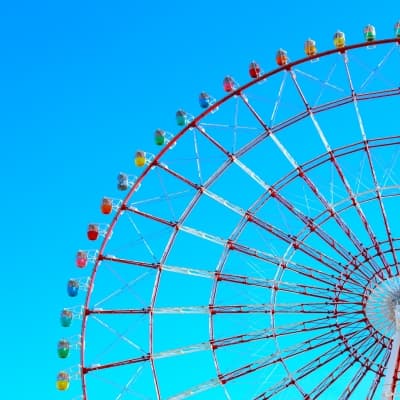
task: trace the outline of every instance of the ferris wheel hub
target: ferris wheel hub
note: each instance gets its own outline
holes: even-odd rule
[[[379,282],[371,291],[366,304],[366,315],[373,327],[383,335],[391,338],[397,330],[400,332],[400,327],[398,321],[400,321],[400,277],[396,276]]]

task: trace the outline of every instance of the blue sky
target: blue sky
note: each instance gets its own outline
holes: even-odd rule
[[[69,394],[57,393],[53,384],[60,365],[56,355],[56,344],[60,334],[59,312],[68,300],[65,290],[67,278],[75,274],[74,256],[77,249],[86,246],[85,232],[87,223],[98,218],[101,197],[114,190],[118,171],[134,171],[133,160],[134,151],[141,148],[156,152],[152,136],[158,126],[176,134],[175,111],[182,107],[195,115],[200,111],[197,102],[198,93],[206,89],[217,98],[223,96],[222,78],[230,73],[241,83],[247,82],[247,65],[253,58],[261,63],[265,71],[275,68],[274,55],[279,46],[287,49],[292,59],[303,57],[303,42],[309,37],[314,38],[321,50],[331,48],[333,33],[338,29],[345,31],[349,44],[363,41],[362,30],[367,23],[375,24],[379,38],[392,37],[398,4],[394,1],[374,2],[357,2],[345,5],[327,4],[323,11],[318,1],[286,2],[287,16],[282,5],[258,0],[251,2],[205,1],[191,4],[183,1],[138,2],[134,0],[111,3],[100,1],[74,2],[11,2],[3,5],[0,17],[0,93],[0,125],[3,143],[1,156],[3,212],[1,236],[3,279],[2,299],[3,309],[2,396],[18,398],[38,397],[42,399],[71,398]]]

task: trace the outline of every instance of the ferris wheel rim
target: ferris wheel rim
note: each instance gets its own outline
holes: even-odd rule
[[[354,49],[371,46],[370,42],[364,42],[352,45],[337,49],[333,49],[308,57],[295,61],[264,74],[239,87],[211,105],[210,107],[193,119],[190,123],[174,136],[156,156],[134,183],[122,201],[121,205],[115,213],[108,227],[98,251],[98,256],[94,264],[92,272],[90,277],[88,290],[83,309],[84,309],[81,331],[81,350],[82,386],[85,399],[86,397],[86,384],[85,377],[87,370],[85,366],[85,355],[84,357],[86,326],[90,300],[98,267],[101,262],[104,258],[104,251],[111,236],[113,230],[122,214],[125,212],[129,201],[149,172],[154,166],[158,164],[163,155],[187,132],[198,125],[202,119],[236,96],[241,96],[244,91],[274,75],[302,64],[314,59],[325,57],[336,53],[343,54]],[[373,42],[374,46],[393,43],[400,44],[400,38],[392,38],[390,39],[377,40]],[[286,176],[279,181],[284,186],[289,182],[283,183]],[[343,104],[334,104],[333,108],[339,107]],[[150,352],[148,361],[152,362]],[[400,88],[395,94],[400,95]],[[308,164],[315,160],[308,160]],[[160,275],[161,269],[156,273]],[[382,138],[376,138],[377,142]],[[216,355],[214,349],[212,354]],[[355,101],[352,98],[349,102]],[[160,278],[156,276],[156,281]],[[215,279],[214,284],[218,284]],[[292,170],[289,175],[294,173]],[[295,124],[297,120],[291,123]],[[310,168],[317,168],[315,166]],[[157,390],[160,397],[159,390]]]

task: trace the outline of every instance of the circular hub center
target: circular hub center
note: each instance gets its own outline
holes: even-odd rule
[[[396,318],[395,314],[396,306],[400,304],[400,277],[393,277],[377,284],[370,294],[366,306],[366,315],[373,327],[382,334],[390,338],[394,335],[396,328]]]

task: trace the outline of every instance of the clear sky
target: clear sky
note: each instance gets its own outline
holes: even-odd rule
[[[261,63],[265,71],[275,68],[274,57],[279,46],[285,48],[293,59],[303,57],[303,43],[309,37],[314,37],[320,50],[332,48],[332,35],[338,29],[345,31],[349,44],[363,41],[362,30],[367,23],[375,24],[379,38],[392,37],[394,24],[399,18],[397,1],[327,2],[322,6],[320,1],[297,2],[239,1],[115,1],[18,1],[2,3],[0,15],[0,130],[2,139],[1,166],[1,189],[4,202],[1,236],[3,282],[1,296],[3,307],[1,371],[2,398],[70,399],[70,394],[55,391],[55,377],[60,367],[55,346],[60,335],[59,314],[67,300],[65,289],[67,278],[75,275],[74,258],[77,249],[86,246],[85,232],[87,223],[98,219],[100,198],[115,189],[116,176],[120,170],[136,172],[132,163],[135,149],[150,147],[155,152],[152,134],[158,126],[176,134],[175,111],[181,107],[196,115],[200,110],[197,104],[198,92],[207,90],[218,98],[223,96],[222,78],[230,73],[241,83],[247,82],[247,66],[253,58]]]

